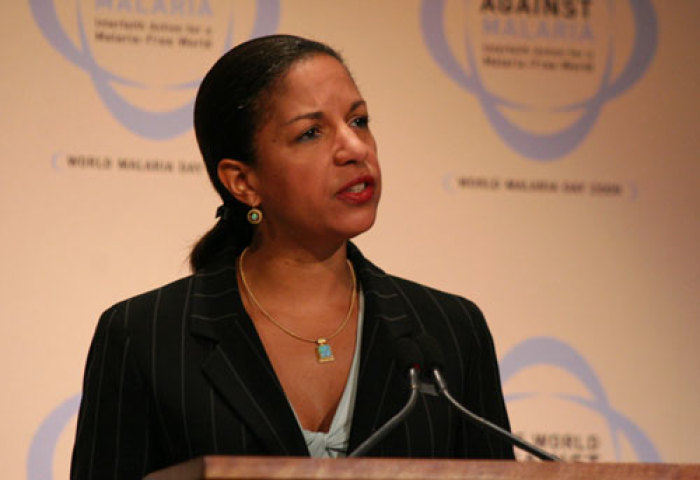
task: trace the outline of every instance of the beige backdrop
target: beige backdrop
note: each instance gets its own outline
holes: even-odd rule
[[[514,430],[568,458],[605,461],[700,462],[699,302],[700,170],[698,159],[698,2],[689,0],[563,2],[558,13],[537,11],[532,0],[529,12],[490,11],[487,1],[326,0],[239,1],[217,0],[24,0],[9,2],[0,18],[1,43],[0,188],[2,265],[0,315],[6,332],[0,341],[5,392],[1,399],[4,477],[33,479],[66,478],[85,357],[98,314],[112,303],[187,274],[186,258],[191,244],[212,223],[217,201],[201,169],[188,112],[199,77],[230,43],[273,31],[306,35],[328,42],[343,52],[369,104],[385,180],[378,224],[356,241],[368,256],[390,272],[472,298],[483,308],[495,338]]]

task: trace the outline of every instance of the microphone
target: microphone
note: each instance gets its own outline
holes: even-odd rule
[[[408,400],[402,409],[370,436],[352,452],[347,457],[358,457],[364,455],[382,440],[404,420],[416,405],[420,386],[419,374],[420,366],[423,362],[423,356],[415,341],[407,337],[403,337],[396,340],[393,345],[397,363],[401,372],[407,372],[409,377],[410,393]]]
[[[469,421],[476,426],[527,452],[544,461],[562,461],[558,457],[549,453],[526,441],[521,439],[495,424],[475,414],[466,408],[453,398],[448,389],[446,381],[442,375],[442,371],[445,362],[439,345],[436,339],[426,333],[422,333],[415,338],[426,360],[426,370],[431,371],[439,394],[446,398],[450,404],[454,407]]]

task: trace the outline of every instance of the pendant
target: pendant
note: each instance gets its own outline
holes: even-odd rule
[[[334,361],[334,358],[332,350],[329,344],[327,343],[325,338],[318,338],[316,342],[317,344],[316,348],[317,360],[320,363],[325,363]]]

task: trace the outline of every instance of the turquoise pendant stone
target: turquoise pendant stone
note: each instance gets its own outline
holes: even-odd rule
[[[316,349],[317,359],[319,363],[322,363],[334,361],[334,358],[332,350],[329,344],[326,343],[326,340],[321,338],[317,340],[317,345]]]

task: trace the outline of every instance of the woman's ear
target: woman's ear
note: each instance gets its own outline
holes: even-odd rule
[[[256,178],[253,170],[251,166],[238,160],[230,159],[222,159],[219,163],[217,169],[218,178],[231,195],[239,201],[244,204],[255,207],[261,203],[260,196],[256,187]]]

